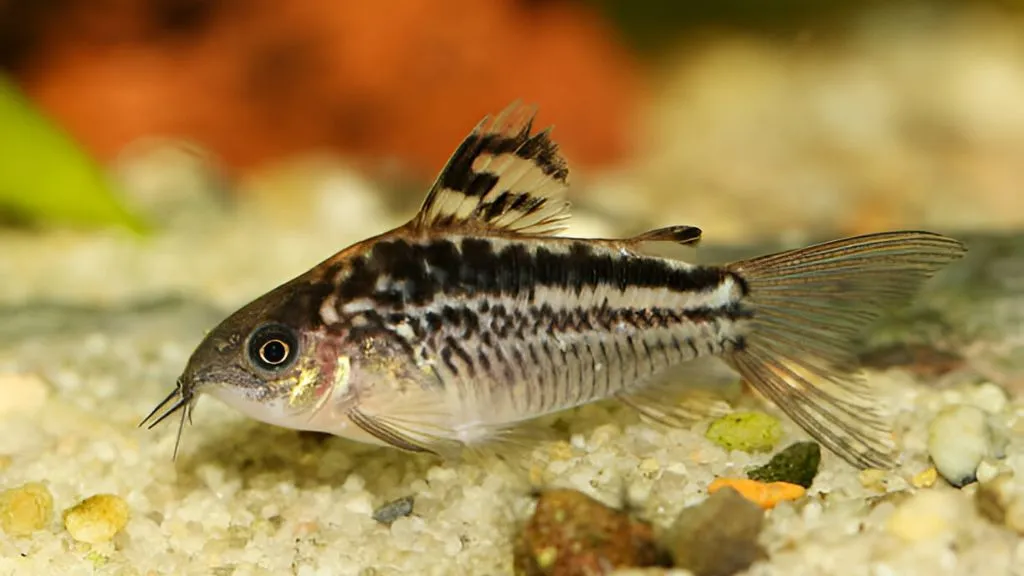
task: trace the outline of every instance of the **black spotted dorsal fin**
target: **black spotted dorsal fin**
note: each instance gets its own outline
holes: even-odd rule
[[[562,231],[569,216],[569,204],[565,197],[569,168],[549,136],[550,128],[533,135],[529,134],[537,108],[514,102],[495,117],[486,117],[463,141],[441,172],[411,224],[417,228],[473,230],[490,229],[521,234],[552,235]]]

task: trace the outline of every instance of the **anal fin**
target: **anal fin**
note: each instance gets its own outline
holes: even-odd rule
[[[684,427],[699,419],[720,416],[731,411],[731,402],[742,393],[739,376],[720,359],[713,357],[702,357],[672,367],[642,385],[617,395],[616,399],[635,410],[646,420],[673,427]]]
[[[530,454],[545,443],[554,440],[552,430],[543,427],[536,421],[526,421],[504,426],[477,425],[475,430],[462,432],[474,439],[464,443],[460,459],[479,462],[497,459],[514,465],[519,469],[526,467],[531,461]]]
[[[426,389],[401,394],[390,391],[383,394],[372,394],[362,399],[359,406],[347,411],[348,419],[356,426],[385,445],[412,453],[431,453],[447,461],[484,460],[494,457],[503,460],[514,459],[513,455],[525,455],[545,440],[550,440],[550,434],[530,421],[498,426],[484,422],[459,422],[452,418],[462,412],[450,403],[450,397]]]

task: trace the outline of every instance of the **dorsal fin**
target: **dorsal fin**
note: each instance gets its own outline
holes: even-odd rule
[[[565,199],[569,169],[550,137],[550,127],[534,135],[530,133],[537,108],[523,105],[516,101],[493,118],[487,116],[463,141],[441,172],[411,225],[418,228],[473,230],[490,229],[521,234],[552,235],[562,231],[569,216],[569,204]]]
[[[633,245],[638,245],[649,242],[671,242],[686,246],[695,246],[700,242],[702,235],[702,230],[698,227],[683,225],[675,225],[648,231],[638,235],[624,239],[623,242]]]

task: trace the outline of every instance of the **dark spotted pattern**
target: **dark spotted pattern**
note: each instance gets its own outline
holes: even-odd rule
[[[353,332],[355,339],[367,335],[388,335],[413,358],[436,361],[449,377],[492,387],[491,392],[501,394],[525,387],[528,393],[513,396],[520,409],[542,411],[616,393],[630,382],[637,382],[671,365],[702,356],[723,354],[745,348],[744,334],[726,329],[733,323],[752,318],[752,312],[737,302],[718,309],[700,308],[681,310],[664,308],[634,309],[607,307],[556,309],[546,303],[513,310],[484,300],[465,304],[455,303],[422,313],[393,313],[386,318],[371,310],[361,313],[365,323]],[[395,325],[406,324],[415,335],[415,346],[394,332]]]

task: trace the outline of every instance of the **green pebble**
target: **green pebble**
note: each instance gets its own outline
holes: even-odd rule
[[[753,412],[737,412],[716,419],[709,426],[705,435],[707,439],[728,450],[738,450],[746,452],[763,452],[772,450],[782,437],[782,429],[779,420],[765,413],[752,411]]]
[[[771,458],[767,464],[748,470],[747,474],[750,479],[762,482],[787,482],[809,488],[817,474],[820,462],[821,454],[819,445],[814,442],[798,442],[789,446]]]
[[[91,551],[86,555],[86,559],[90,561],[93,564],[94,568],[99,568],[103,566],[109,562],[109,558],[100,553],[96,551]]]

